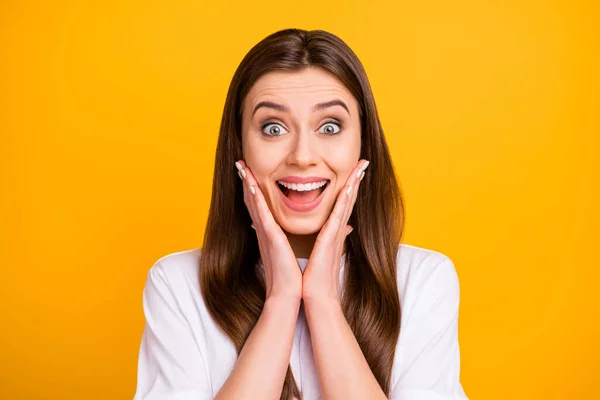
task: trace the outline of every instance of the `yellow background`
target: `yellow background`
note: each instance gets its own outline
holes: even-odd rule
[[[463,387],[471,400],[600,399],[599,259],[600,107],[600,47],[599,8],[596,1],[363,1],[241,2],[237,4],[195,1],[4,1],[0,5],[0,344],[0,399],[130,399],[134,395],[138,352],[143,326],[141,295],[149,267],[162,255],[200,246],[209,205],[217,135],[226,93],[235,68],[249,49],[267,35],[282,28],[325,29],[340,36],[356,52],[367,70],[407,204],[406,243],[441,251],[453,259],[461,281],[460,336]]]

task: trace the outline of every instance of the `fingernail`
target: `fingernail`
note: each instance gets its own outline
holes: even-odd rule
[[[242,165],[238,162],[236,160],[235,164],[236,168],[240,171],[243,169]]]
[[[255,196],[255,190],[253,186],[250,186],[249,188],[253,196],[254,194]]]
[[[237,172],[237,173],[241,180],[243,180],[244,179],[240,171]]]
[[[255,225],[251,225],[251,227],[255,230],[256,230],[254,226]]]
[[[346,195],[350,195],[350,194],[352,190],[352,186],[348,186],[350,187],[348,188],[346,193],[348,194]]]
[[[246,174],[244,169],[243,169],[239,171],[241,173],[242,177],[242,179],[246,179]]]
[[[353,231],[353,227],[351,227],[350,231],[346,234],[348,235]]]
[[[365,176],[365,172],[363,171],[359,179],[361,182],[364,176]]]
[[[362,165],[361,169],[362,171],[366,170],[367,166],[369,165],[369,161],[368,160]]]
[[[362,168],[359,168],[359,169],[356,174],[356,178],[359,179],[360,179],[360,177],[363,172]]]

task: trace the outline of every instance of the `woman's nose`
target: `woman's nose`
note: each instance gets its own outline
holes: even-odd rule
[[[300,166],[305,166],[313,164],[316,164],[319,157],[317,138],[315,137],[314,133],[308,130],[303,130],[295,136],[288,155],[288,162],[292,164],[296,164]]]

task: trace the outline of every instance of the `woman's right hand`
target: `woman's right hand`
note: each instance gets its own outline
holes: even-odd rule
[[[260,252],[265,274],[266,294],[266,299],[273,298],[287,299],[291,301],[300,301],[302,297],[302,272],[293,251],[285,234],[274,218],[270,210],[253,174],[242,159],[235,164],[243,184],[244,201],[249,211],[258,240]]]

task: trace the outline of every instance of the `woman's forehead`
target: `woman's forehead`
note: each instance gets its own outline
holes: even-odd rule
[[[285,72],[278,71],[269,73],[261,77],[252,87],[245,100],[244,109],[253,114],[260,102],[270,102],[280,105],[279,111],[287,112],[292,108],[298,108],[311,107],[313,111],[319,111],[313,108],[320,103],[325,103],[335,100],[339,100],[347,105],[349,113],[353,114],[350,109],[358,106],[353,96],[343,84],[335,77],[328,73],[319,71]]]
[[[311,68],[298,71],[276,71],[270,72],[260,77],[254,84],[248,94],[247,99],[251,101],[260,101],[262,96],[280,96],[284,98],[291,95],[324,96],[329,94],[351,96],[351,94],[341,81],[336,77],[326,71],[319,68]]]

